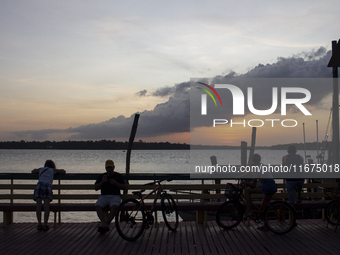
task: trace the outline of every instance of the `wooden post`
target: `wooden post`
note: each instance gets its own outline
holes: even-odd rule
[[[138,125],[139,116],[140,116],[139,114],[135,114],[135,116],[131,132],[129,140],[128,148],[127,152],[126,161],[126,175],[128,178],[128,176],[130,172],[130,164],[131,152],[133,143],[136,133]],[[126,190],[124,190],[124,194],[126,194]],[[127,179],[127,183],[128,183],[128,179]]]
[[[319,156],[319,145],[318,130],[318,120],[316,120],[316,130],[317,144],[317,163],[320,163],[321,158],[320,160]]]
[[[13,223],[13,211],[6,211],[8,212],[3,212],[4,217],[3,217],[4,226],[8,225]],[[10,202],[12,205],[14,201],[13,199],[14,189],[13,191],[14,179],[11,179],[11,197]]]
[[[210,157],[211,163],[212,166],[216,166],[217,164],[217,160],[216,156],[212,156]],[[215,184],[221,184],[221,179],[215,179]],[[220,189],[217,189],[216,192],[216,194],[220,194]],[[221,199],[218,199],[218,203],[220,200]]]
[[[241,141],[241,164],[242,166],[246,166],[247,164],[247,142],[243,141]]]
[[[58,193],[59,197],[58,201],[58,205],[60,205],[61,201],[60,197],[61,193],[60,187],[61,183],[61,181],[62,180],[58,179],[58,187],[59,185],[58,189]],[[61,222],[61,211],[59,211],[58,214],[58,224],[62,223]]]
[[[303,132],[304,146],[304,161],[307,165],[308,163],[306,159],[306,146],[305,131],[305,123],[303,123]]]
[[[339,164],[339,101],[338,80],[338,67],[333,67],[333,113],[332,117],[333,121],[333,164]],[[339,47],[339,46],[336,41],[332,41],[332,54],[335,52],[337,47]]]
[[[196,214],[196,219],[197,223],[203,223],[204,221],[204,216],[205,212],[201,210],[198,210]],[[204,185],[204,180],[201,180],[201,184]],[[203,188],[201,191],[201,194],[204,194]],[[203,200],[203,199],[201,199],[200,201],[202,204]]]
[[[322,212],[322,220],[325,220],[325,210],[323,207]],[[325,196],[322,196],[322,200],[324,203],[325,199]],[[322,184],[326,183],[325,182],[325,179],[322,179]]]
[[[13,223],[13,211],[4,211],[3,214],[3,227],[7,227],[6,226]]]
[[[249,157],[248,161],[248,165],[251,165],[252,161],[252,157],[254,153],[255,149],[256,135],[256,127],[253,127],[252,130],[252,136],[251,145]]]
[[[196,219],[197,223],[203,223],[204,221],[204,211],[197,211]]]

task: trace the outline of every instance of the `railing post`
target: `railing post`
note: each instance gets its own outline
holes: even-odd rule
[[[206,211],[198,210],[196,215],[196,219],[197,223],[202,223],[204,222],[204,218],[205,212]],[[204,181],[202,178],[201,183],[203,185],[204,185]],[[203,188],[201,191],[201,194],[204,194]],[[202,204],[203,200],[203,199],[201,199],[200,201]]]
[[[61,196],[61,191],[60,187],[61,183],[61,179],[59,177],[58,179],[58,194],[59,196],[58,201],[58,205],[59,207],[61,203],[60,194]],[[58,224],[62,223],[61,222],[61,212],[59,209],[58,214]]]
[[[322,220],[325,220],[325,210],[323,207],[322,212]],[[322,196],[322,200],[324,203],[325,199],[325,195]],[[324,184],[325,183],[325,179],[322,179],[322,184]],[[324,193],[323,190],[322,192]]]
[[[241,143],[241,164],[242,166],[246,166],[247,164],[247,142],[243,141]]]
[[[5,211],[7,212],[3,212],[3,222],[5,228],[8,225],[13,223],[13,211]],[[11,195],[10,202],[12,205],[14,201],[13,198],[14,191],[13,188],[14,180],[15,179],[11,178],[11,187],[10,193]]]

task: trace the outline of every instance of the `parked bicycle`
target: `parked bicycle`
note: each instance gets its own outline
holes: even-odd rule
[[[340,195],[340,190],[339,192],[340,184],[339,182],[338,187],[335,191],[334,189],[326,188],[321,187],[326,195],[328,197],[332,199],[327,205],[325,209],[325,217],[328,223],[335,226],[335,232],[337,231],[337,227],[339,223],[340,217],[340,200],[338,196]],[[329,192],[330,194],[330,195],[328,194]]]
[[[271,231],[277,234],[283,234],[287,233],[292,230],[296,223],[296,211],[290,204],[285,201],[278,201],[270,202],[264,209],[264,214],[261,214],[263,203],[260,208],[252,202],[251,205],[251,214],[244,216],[245,208],[245,196],[243,193],[244,186],[239,188],[232,184],[228,182],[226,189],[225,195],[229,200],[221,205],[217,212],[216,217],[216,221],[219,226],[225,229],[230,229],[236,227],[240,222],[249,218],[253,220],[257,223],[264,222],[266,227]]]
[[[153,182],[145,184],[144,186],[158,184],[158,186],[148,194],[144,196],[141,194],[146,190],[135,191],[131,193],[138,196],[139,200],[133,199],[127,199],[122,202],[119,206],[116,213],[115,222],[116,228],[120,236],[124,239],[128,241],[134,241],[138,239],[143,233],[144,229],[148,229],[154,222],[154,218],[153,213],[156,203],[159,197],[161,197],[161,208],[164,221],[166,225],[171,231],[175,231],[178,225],[178,213],[176,205],[174,200],[172,196],[165,191],[163,191],[163,188],[160,183],[166,180],[158,180]],[[144,200],[156,192],[156,196],[150,209],[148,210],[144,201]],[[172,179],[168,179],[167,181],[172,181]]]

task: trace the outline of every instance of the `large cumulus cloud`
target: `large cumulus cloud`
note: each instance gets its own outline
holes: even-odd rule
[[[153,92],[142,90],[134,94],[138,97],[146,96],[163,97],[169,97],[166,102],[156,105],[153,110],[141,112],[138,129],[138,137],[150,137],[190,131],[190,97],[189,93],[190,85],[190,80],[171,87],[162,87]],[[279,57],[276,63],[270,64],[260,64],[245,74],[237,75],[235,71],[223,76],[218,76],[212,79],[212,83],[219,83],[228,78],[315,78],[332,78],[331,68],[326,68],[331,55],[331,51],[326,52],[324,46],[312,52],[303,52],[297,55],[287,58]],[[103,122],[65,129],[31,130],[27,131],[13,132],[19,139],[24,139],[28,137],[32,139],[43,139],[52,133],[61,133],[70,134],[68,139],[75,140],[100,139],[128,139],[133,121],[134,115],[128,117],[120,116]],[[326,96],[331,92],[331,87],[322,87],[315,86],[307,88],[311,91],[313,96],[310,102],[311,106],[315,106]],[[259,109],[262,107],[267,110],[267,105],[262,106],[261,96],[265,98],[271,97],[271,90],[263,89],[263,92],[253,96],[259,98],[254,103]],[[258,87],[256,91],[261,91],[262,88]],[[247,88],[241,88],[243,91]]]

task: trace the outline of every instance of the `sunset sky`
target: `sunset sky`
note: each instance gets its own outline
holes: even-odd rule
[[[331,55],[331,41],[340,39],[339,13],[340,2],[335,0],[315,1],[221,1],[100,1],[48,1],[38,0],[26,1],[20,0],[16,1],[0,0],[0,141],[88,140],[107,139],[121,141],[128,140],[135,112],[141,113],[136,139],[146,141],[189,142],[190,118],[188,90],[191,78],[212,78],[218,76],[238,76],[250,78],[332,78],[332,69],[326,67]],[[259,129],[257,145],[270,145],[293,142],[303,142],[302,123],[306,123],[307,141],[316,141],[315,120],[319,119],[319,137],[323,138],[329,116],[331,87],[320,87],[320,97],[308,106],[314,116],[308,118],[292,112],[299,121],[299,126],[293,130],[282,133],[281,129]],[[241,140],[250,141],[251,128],[240,128],[219,134],[220,144],[239,145]],[[191,131],[207,135],[207,127],[196,127]],[[208,136],[204,143],[210,143]]]

